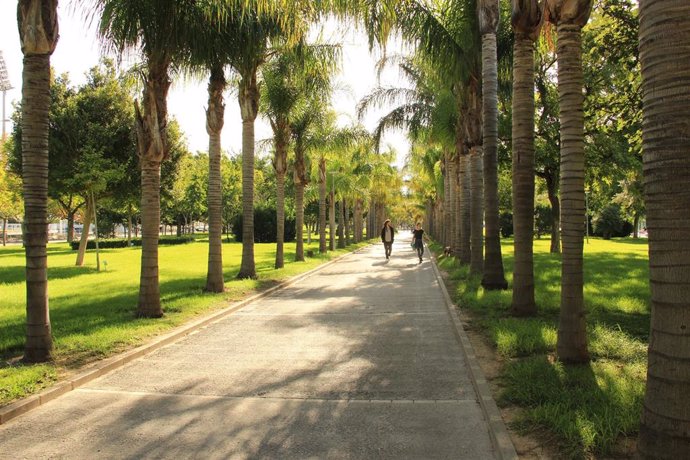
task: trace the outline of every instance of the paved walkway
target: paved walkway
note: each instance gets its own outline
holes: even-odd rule
[[[154,458],[244,458],[425,459],[440,458],[483,459],[496,458],[486,421],[473,386],[465,359],[428,254],[421,265],[406,241],[395,244],[391,260],[385,261],[382,245],[371,246],[345,258],[288,287],[256,301],[214,323],[0,426],[0,459],[29,458],[122,458],[131,459]]]

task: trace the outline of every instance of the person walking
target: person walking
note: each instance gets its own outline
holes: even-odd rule
[[[381,233],[381,239],[384,245],[386,259],[388,260],[390,257],[394,240],[394,236],[395,232],[391,224],[390,219],[386,219],[382,228]]]
[[[417,223],[415,228],[413,231],[413,238],[412,242],[413,246],[416,250],[419,258],[419,263],[422,263],[424,251],[423,239],[424,231],[421,227],[421,223]]]

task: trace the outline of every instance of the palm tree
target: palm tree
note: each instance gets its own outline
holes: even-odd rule
[[[558,358],[565,362],[583,363],[589,360],[587,344],[585,314],[583,294],[583,248],[585,217],[584,188],[584,148],[583,85],[581,38],[581,30],[588,20],[592,6],[592,0],[546,0],[547,19],[557,26],[558,83],[561,127],[561,194],[562,260],[561,304],[557,345]]]
[[[28,363],[44,362],[51,360],[53,348],[48,300],[47,258],[48,224],[47,208],[48,204],[48,135],[50,100],[50,57],[57,46],[58,34],[57,0],[19,0],[17,8],[18,26],[24,60],[22,75],[22,165],[24,204],[24,240],[26,259],[27,324],[24,361]]]
[[[287,170],[287,160],[288,148],[293,136],[293,125],[297,130],[295,138],[300,142],[295,147],[297,158],[295,164],[296,208],[296,261],[304,261],[303,229],[304,225],[304,189],[308,183],[307,170],[305,162],[305,137],[311,124],[318,119],[318,113],[302,110],[309,97],[320,98],[322,94],[331,94],[331,76],[337,67],[340,56],[340,47],[319,44],[311,45],[299,43],[292,46],[285,46],[271,62],[263,69],[262,105],[270,122],[274,135],[274,147],[275,153],[273,164],[277,177],[277,233],[276,268],[283,267],[284,215],[284,183]]]
[[[211,292],[222,292],[224,288],[222,253],[222,191],[221,168],[221,133],[224,123],[224,117],[225,105],[223,95],[226,85],[226,81],[222,64],[216,63],[211,67],[208,89],[209,98],[206,114],[206,126],[209,137],[209,169],[207,198],[208,202],[209,244],[207,278],[205,290]]]
[[[687,344],[688,330],[686,318],[690,280],[687,276],[690,244],[687,232],[690,201],[687,191],[690,170],[688,163],[687,129],[690,118],[690,3],[670,0],[639,0],[640,33],[639,46],[642,73],[644,122],[643,133],[644,185],[647,210],[652,318],[646,390],[637,452],[641,458],[690,458],[690,421],[688,415],[690,373],[688,369],[689,355]]]
[[[233,35],[233,43],[230,48],[229,62],[239,76],[238,98],[242,122],[242,207],[243,211],[242,248],[242,258],[238,278],[256,278],[254,251],[254,147],[255,140],[254,125],[258,113],[260,94],[258,82],[258,71],[274,52],[271,46],[272,41],[283,39],[298,41],[305,34],[305,22],[298,11],[263,11],[257,8],[245,7],[241,22]]]
[[[534,315],[536,311],[534,292],[533,242],[534,200],[534,43],[540,30],[543,13],[541,3],[537,0],[512,0],[512,21],[514,33],[513,97],[512,101],[513,107],[512,115],[513,145],[512,170],[513,186],[514,258],[515,256],[511,313],[518,316]]]
[[[189,20],[197,15],[195,1],[189,0],[172,2],[165,0],[95,0],[95,8],[100,17],[99,34],[111,46],[121,52],[128,48],[140,48],[145,63],[144,86],[141,104],[135,103],[135,122],[141,171],[142,201],[142,252],[140,285],[137,315],[141,317],[161,317],[163,313],[160,301],[158,255],[158,243],[160,220],[160,178],[161,164],[170,154],[166,131],[167,123],[167,94],[171,83],[169,75],[172,63],[195,38]]]
[[[482,104],[483,138],[484,209],[486,228],[485,256],[482,285],[485,289],[507,289],[507,283],[504,274],[501,251],[499,228],[498,186],[497,159],[498,123],[497,104],[498,99],[497,92],[498,85],[497,72],[497,40],[496,35],[499,19],[499,0],[477,0],[479,20],[479,30],[482,42]]]

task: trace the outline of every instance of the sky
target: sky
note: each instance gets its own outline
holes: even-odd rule
[[[67,71],[73,86],[85,82],[85,72],[98,63],[102,50],[94,29],[83,19],[81,10],[76,12],[70,1],[59,2],[58,15],[60,36],[57,47],[51,58],[51,65],[59,75]],[[375,69],[375,63],[381,56],[380,51],[370,55],[366,38],[363,33],[356,31],[349,27],[343,40],[343,55],[342,72],[338,79],[347,90],[338,91],[334,97],[334,107],[339,114],[339,124],[344,125],[356,119],[355,110],[357,102],[377,85]],[[206,81],[176,79],[169,93],[169,114],[177,120],[186,136],[191,152],[208,150],[208,136],[205,129],[205,112],[207,101]],[[6,92],[6,113],[8,119],[13,111],[12,103],[21,100],[21,84],[22,58],[16,20],[16,1],[0,0],[0,45],[13,89]],[[229,91],[225,93],[226,107],[225,123],[221,140],[223,150],[239,154],[241,148],[241,121],[236,95]],[[388,134],[384,139],[384,145],[391,145],[398,153],[397,165],[401,167],[410,145],[402,132]],[[260,115],[256,124],[256,141],[271,138],[270,125]],[[324,37],[340,37],[341,33],[335,22],[329,22],[322,25]],[[383,75],[382,83],[387,86],[399,86],[397,71],[390,70]],[[364,125],[371,131],[382,111],[371,113],[364,121]],[[12,125],[7,122],[6,128],[9,133]],[[397,52],[389,45],[388,52]]]

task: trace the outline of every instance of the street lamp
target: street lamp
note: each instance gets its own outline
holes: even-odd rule
[[[6,123],[7,121],[5,109],[6,103],[6,92],[13,88],[9,80],[7,71],[3,55],[2,50],[0,50],[0,91],[2,91],[2,140],[4,141],[6,137]]]

